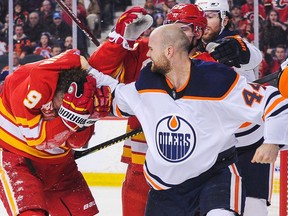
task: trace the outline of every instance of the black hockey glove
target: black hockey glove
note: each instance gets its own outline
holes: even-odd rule
[[[250,52],[246,44],[241,38],[240,36],[230,36],[226,37],[216,41],[217,45],[218,43],[220,45],[214,46],[214,50],[210,53],[212,57],[220,63],[222,63],[228,66],[234,66],[238,68],[240,68],[240,64],[246,64],[249,62],[250,56]],[[209,47],[209,44],[206,46]]]

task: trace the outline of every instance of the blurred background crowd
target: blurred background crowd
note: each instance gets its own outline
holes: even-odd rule
[[[52,57],[67,49],[72,48],[73,37],[72,36],[72,21],[69,17],[58,5],[55,0],[14,0],[13,9],[13,70],[22,64],[40,59]],[[288,52],[288,4],[287,0],[259,0],[259,47],[263,55],[263,60],[259,68],[259,78],[278,71],[280,64],[287,58]],[[77,0],[77,16],[93,33],[99,39],[106,37],[103,33],[108,30],[114,25],[116,12],[124,12],[126,8],[132,5],[131,0]],[[253,26],[254,14],[254,4],[253,0],[229,0],[231,20],[229,25],[231,29],[236,31],[250,42],[254,42],[254,30]],[[8,0],[0,0],[0,69],[1,73],[0,80],[4,80],[9,71],[7,64],[9,16],[8,9]],[[151,31],[161,25],[165,19],[166,15],[173,6],[179,3],[194,3],[194,0],[145,0],[144,7],[154,19],[154,25],[144,33],[142,37],[149,37]],[[89,58],[89,54],[88,49],[90,44],[85,34],[77,27],[77,47],[81,52],[81,54]],[[65,4],[72,9],[72,0],[64,0]]]

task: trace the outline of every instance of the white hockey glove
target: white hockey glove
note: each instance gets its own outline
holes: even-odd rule
[[[136,40],[140,37],[143,32],[150,28],[153,23],[153,18],[147,12],[144,8],[138,7],[136,6],[123,13],[119,18],[114,29],[109,34],[109,40],[118,44],[122,44],[124,48],[129,50],[133,49],[134,44]]]

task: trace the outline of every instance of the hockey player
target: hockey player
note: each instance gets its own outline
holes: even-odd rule
[[[59,215],[63,216],[74,215],[92,216],[99,212],[94,199],[82,175],[79,171],[73,157],[72,148],[79,148],[86,144],[94,132],[94,124],[97,118],[106,116],[110,110],[108,101],[109,95],[109,88],[96,89],[94,77],[88,75],[88,71],[83,69],[85,61],[80,55],[78,50],[69,50],[52,58],[24,65],[6,78],[0,97],[0,167],[1,173],[0,196],[9,216],[36,216]]]
[[[213,58],[219,62],[227,65],[233,67],[234,70],[241,75],[247,78],[248,81],[252,81],[256,80],[256,75],[253,70],[261,63],[262,57],[261,51],[253,45],[248,42],[240,37],[236,32],[229,30],[231,23],[231,16],[229,10],[229,5],[227,0],[198,0],[194,3],[204,10],[207,20],[207,26],[202,37],[202,44],[198,47],[202,51],[208,50]]]
[[[139,37],[153,22],[151,18],[143,8],[137,7],[133,7],[120,16],[115,28],[109,35],[110,39],[106,42],[93,53],[89,60],[89,64],[93,67],[106,74],[110,75],[124,83],[129,83],[137,79],[141,69],[149,60],[146,55],[148,48],[148,39]],[[125,141],[121,161],[128,164],[125,180],[122,186],[122,202],[123,216],[143,216],[145,208],[148,192],[150,188],[146,182],[143,172],[143,167],[147,146],[143,133]],[[191,56],[196,55],[197,46],[200,39],[206,26],[206,19],[202,11],[194,5],[190,4],[182,5],[182,7],[175,9],[170,12],[171,22],[177,22],[177,25],[184,31],[191,41]],[[141,126],[135,117],[130,117],[128,121],[128,130],[132,130]],[[199,58],[214,61],[212,57],[206,53],[205,54],[196,56]],[[96,59],[102,59],[101,62]],[[191,28],[192,24],[195,28]]]
[[[92,55],[89,62],[92,66],[105,73],[117,77],[120,82],[129,83],[137,78],[140,70],[147,58],[144,54],[147,52],[147,39],[130,40],[130,47],[127,46],[128,43],[121,43],[127,36],[123,32],[136,32],[140,35],[142,29],[137,24],[137,32],[129,29],[131,24],[136,23],[142,17],[134,15],[141,12],[141,9],[132,8],[120,17],[121,22],[116,23],[116,30],[110,34],[110,41],[107,42]],[[122,191],[123,215],[135,215],[136,211],[139,215],[143,215],[146,197],[145,196],[148,192],[149,188],[145,182],[142,170],[142,165],[144,162],[146,149],[145,140],[142,134],[125,143],[122,157],[122,161],[129,163],[127,171],[126,178],[123,184]],[[209,61],[215,61],[207,52],[199,54],[195,52],[206,27],[206,19],[198,8],[191,4],[178,4],[168,13],[166,23],[173,23],[181,28],[185,33],[191,42],[190,47],[190,56]],[[252,69],[258,65],[258,54],[259,50],[247,42],[247,50],[243,55],[250,56],[248,65],[239,60],[241,68],[235,68],[242,74],[252,77],[251,80],[255,79],[254,73]],[[129,122],[132,128],[140,127],[135,118],[130,118]],[[257,133],[258,137],[251,139],[257,141],[262,139],[263,132],[258,129]],[[108,61],[100,62],[93,59],[107,59],[106,56],[110,57]],[[231,56],[236,63],[237,59],[236,56]],[[244,43],[240,40],[234,40],[237,42]],[[226,53],[229,60],[230,53]],[[250,164],[252,158],[248,160]],[[147,13],[142,12],[144,16]],[[225,48],[225,42],[222,46]],[[255,55],[256,59],[252,60]],[[249,127],[253,130],[253,126]],[[245,70],[250,69],[250,72]],[[132,15],[129,13],[135,13]],[[135,24],[132,27],[136,26]]]
[[[277,144],[288,144],[287,129],[288,112],[287,105],[288,101],[282,98],[276,88],[268,86],[264,87],[252,83],[248,84],[245,78],[236,73],[228,67],[221,64],[192,59],[188,55],[188,49],[190,42],[185,34],[175,25],[164,25],[154,30],[150,36],[148,56],[152,60],[152,64],[148,64],[142,71],[137,81],[129,84],[118,84],[114,92],[113,111],[118,116],[136,115],[140,122],[145,134],[148,146],[144,168],[145,178],[151,187],[145,212],[145,216],[178,215],[194,215],[200,206],[201,215],[214,216],[228,216],[241,215],[244,207],[243,187],[235,165],[236,157],[235,145],[236,141],[234,133],[243,122],[265,122],[265,145]],[[269,155],[269,152],[263,152],[253,159],[260,162]],[[95,73],[99,82],[99,74]]]
[[[202,46],[211,53],[212,56],[220,62],[234,67],[233,68],[236,72],[246,77],[248,81],[253,82],[256,78],[253,69],[257,67],[261,61],[262,57],[261,51],[251,44],[242,40],[241,37],[229,29],[230,17],[228,1],[226,0],[197,0],[196,4],[202,8],[205,12],[207,20],[207,27],[202,38]],[[272,164],[268,164],[250,163],[257,149],[263,142],[264,127],[260,124],[252,124],[251,121],[243,124],[235,134],[238,141],[237,145],[238,159],[239,160],[237,164],[240,170],[246,190],[246,200],[244,216],[268,216],[268,212],[267,205],[270,205],[271,201],[274,165]],[[273,151],[277,152],[276,146]]]

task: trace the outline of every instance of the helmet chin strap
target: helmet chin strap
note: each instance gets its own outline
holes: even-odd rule
[[[225,27],[224,25],[224,21],[226,17],[226,12],[224,11],[220,11],[221,25],[221,29],[218,35],[220,35],[223,31]]]

